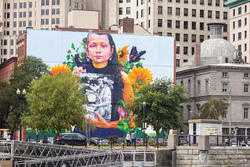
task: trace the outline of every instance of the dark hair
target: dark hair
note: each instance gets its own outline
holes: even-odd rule
[[[87,43],[86,50],[88,50],[88,48],[89,36],[92,34],[102,35],[106,35],[108,38],[111,50],[113,48],[112,58],[108,60],[108,63],[107,68],[104,68],[106,69],[101,71],[101,72],[96,69],[95,68],[92,63],[92,60],[88,58],[86,58],[86,72],[89,73],[99,73],[112,75],[114,78],[114,88],[112,94],[112,109],[111,120],[118,120],[119,116],[118,118],[119,114],[115,110],[116,107],[114,106],[118,105],[118,101],[122,99],[123,97],[123,91],[124,85],[121,74],[122,69],[121,68],[118,58],[115,44],[111,35],[109,34],[103,33],[90,32],[87,36],[87,40],[86,45]]]

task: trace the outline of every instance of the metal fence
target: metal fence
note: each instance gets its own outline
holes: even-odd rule
[[[250,146],[250,136],[236,135],[230,135],[232,136],[226,135],[209,135],[209,145],[212,146],[231,146],[246,147]],[[199,135],[179,135],[178,138],[178,145],[180,146],[184,145],[188,146],[187,145],[191,146],[192,145],[197,145],[199,140]]]

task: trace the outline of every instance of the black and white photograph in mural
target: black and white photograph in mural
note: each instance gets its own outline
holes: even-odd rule
[[[110,75],[101,74],[93,73],[81,73],[80,75],[82,82],[83,82],[82,87],[85,92],[87,96],[88,104],[85,106],[87,111],[87,117],[90,118],[95,118],[96,120],[95,112],[99,113],[106,121],[110,121],[111,119],[112,103],[112,95],[114,80],[112,76]]]

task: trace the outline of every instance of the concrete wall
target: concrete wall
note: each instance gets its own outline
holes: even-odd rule
[[[176,148],[176,166],[179,167],[219,167],[217,166],[223,167],[250,166],[250,149],[246,147],[212,147],[207,151],[200,151],[199,152],[198,147],[192,147],[180,146]]]

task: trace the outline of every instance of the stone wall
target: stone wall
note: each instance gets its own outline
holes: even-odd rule
[[[176,148],[176,166],[179,167],[232,167],[249,167],[250,165],[250,148],[246,147],[212,147],[207,151],[200,151],[199,152],[198,147],[186,146],[180,146]]]

